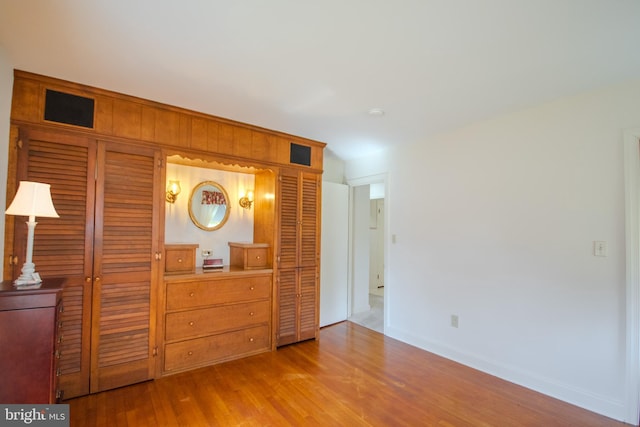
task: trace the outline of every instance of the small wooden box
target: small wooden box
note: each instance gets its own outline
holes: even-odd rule
[[[269,244],[265,243],[247,243],[229,242],[230,252],[230,265],[234,267],[238,267],[246,270],[270,268],[271,266],[269,259]]]
[[[165,244],[165,273],[171,274],[184,273],[191,273],[195,272],[196,249],[200,246],[197,244]]]

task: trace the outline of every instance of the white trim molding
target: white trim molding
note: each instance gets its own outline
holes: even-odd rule
[[[383,333],[386,334],[387,326],[389,322],[389,298],[393,288],[389,280],[389,271],[391,271],[391,265],[389,261],[390,228],[389,201],[390,192],[388,172],[348,179],[347,182],[350,188],[349,231],[349,308],[348,316],[351,316],[353,307],[354,277],[354,256],[353,247],[354,243],[353,226],[354,204],[354,187],[374,184],[383,183],[385,187],[384,220],[384,228],[385,232],[384,241],[384,279],[385,289],[383,299]]]
[[[638,425],[640,418],[640,127],[624,131],[624,160],[625,182],[625,226],[626,248],[626,353],[625,422],[634,425]]]

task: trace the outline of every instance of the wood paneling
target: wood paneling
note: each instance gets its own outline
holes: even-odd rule
[[[37,81],[15,78],[14,81],[12,102],[11,119],[37,123],[43,120],[43,115],[39,114],[43,109],[43,102],[40,98],[41,94],[41,90],[40,85]]]
[[[159,109],[155,109],[155,122],[153,128],[155,130],[155,134],[151,141],[156,141],[162,144],[173,145],[181,145],[180,130],[181,115],[179,113],[171,111],[164,111]]]
[[[219,153],[229,155],[233,155],[234,133],[234,129],[231,125],[224,123],[220,123],[218,126],[218,142],[217,147]]]
[[[142,139],[142,106],[138,104],[131,102],[118,99],[113,100],[113,120],[113,126],[112,130],[114,136],[136,139]]]
[[[324,143],[319,142],[226,119],[195,112],[172,106],[53,78],[17,70],[14,73],[14,89],[11,119],[17,122],[68,128],[77,127],[43,121],[44,93],[46,89],[75,94],[95,99],[94,129],[81,129],[100,136],[125,138],[157,144],[161,146],[200,150],[246,160],[322,172]],[[291,165],[289,161],[289,147],[291,142],[311,147],[311,167]]]
[[[209,136],[208,123],[206,120],[198,118],[193,118],[191,121],[191,142],[190,147],[199,150],[205,151],[209,149],[208,146]]]
[[[247,158],[252,158],[252,152],[251,148],[252,142],[252,134],[251,130],[246,128],[240,127],[234,127],[233,138],[233,155],[238,157]]]

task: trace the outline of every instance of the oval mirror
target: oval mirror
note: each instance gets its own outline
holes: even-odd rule
[[[218,183],[211,181],[206,181],[200,183],[194,187],[191,193],[188,206],[189,211],[189,215],[194,224],[201,229],[208,231],[212,231],[218,229],[224,225],[229,216],[230,208],[228,203],[229,199],[225,189]]]

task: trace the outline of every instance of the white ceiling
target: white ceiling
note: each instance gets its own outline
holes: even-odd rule
[[[389,146],[419,142],[436,133],[445,132],[471,122],[565,96],[640,77],[640,0],[137,0],[0,0],[0,45],[14,68],[69,80],[182,107],[326,142],[331,151],[345,160],[360,157]],[[375,107],[387,112],[383,117],[371,117],[366,112]]]

